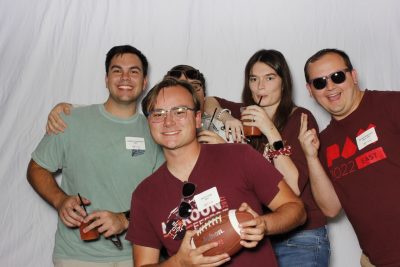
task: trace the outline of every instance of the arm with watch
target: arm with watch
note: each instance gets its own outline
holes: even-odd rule
[[[297,168],[291,158],[289,157],[291,153],[290,148],[282,139],[281,133],[278,130],[274,124],[271,118],[273,115],[269,114],[264,108],[257,105],[246,106],[246,114],[252,116],[253,120],[252,122],[245,122],[250,126],[254,126],[260,129],[263,135],[267,138],[269,143],[265,146],[264,155],[283,175],[286,182],[297,196],[301,195],[298,183],[299,176],[299,172]]]
[[[283,141],[281,135],[271,119],[269,114],[261,107],[256,105],[252,105],[247,107],[246,106],[246,111],[253,116],[253,122],[247,123],[251,126],[256,126],[261,130],[262,134],[266,136],[269,142],[266,149],[270,152],[271,158],[267,158],[283,175],[286,182],[298,197],[300,194],[300,189],[298,184],[299,176],[298,170],[289,156],[290,154],[290,149]],[[226,108],[230,110],[233,117],[239,120],[241,115],[240,108],[244,104],[232,102],[218,97],[213,97],[213,101],[217,101],[219,107]],[[212,97],[207,97],[206,104],[207,102]]]

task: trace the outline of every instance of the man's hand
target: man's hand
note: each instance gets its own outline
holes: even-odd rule
[[[240,243],[243,247],[250,248],[256,247],[259,241],[263,239],[265,234],[267,231],[267,226],[265,220],[261,217],[254,211],[251,208],[247,203],[242,203],[238,210],[241,211],[245,211],[251,213],[254,217],[254,219],[244,222],[240,224],[241,234],[241,239],[242,239]]]
[[[225,253],[223,254],[212,256],[203,256],[204,252],[218,246],[218,242],[214,242],[207,244],[203,245],[193,250],[190,243],[191,238],[195,235],[195,231],[187,231],[179,249],[177,253],[173,258],[179,265],[177,266],[199,266],[197,265],[206,266],[219,266],[229,261],[230,259],[229,255]]]
[[[298,138],[302,148],[306,157],[313,158],[319,157],[318,156],[318,151],[320,144],[317,134],[316,130],[312,129],[308,130],[308,120],[307,122],[308,117],[307,114],[302,113],[301,117],[301,121],[299,133]]]
[[[65,225],[69,227],[79,227],[81,223],[87,215],[85,211],[81,206],[81,204],[80,200],[78,196],[70,196],[66,195],[60,202],[56,207],[58,211],[60,218]],[[90,201],[86,198],[82,198],[82,202],[83,201],[85,205],[89,205]]]
[[[126,230],[129,224],[123,213],[116,213],[109,211],[95,211],[84,219],[84,223],[94,220],[90,225],[83,229],[84,232],[90,231],[92,229],[98,227],[98,232],[103,234],[106,238],[116,234],[119,234]]]
[[[199,132],[197,136],[200,143],[213,144],[217,144],[226,143],[224,139],[216,133],[208,130],[201,130],[203,131]]]
[[[46,130],[47,134],[51,135],[52,134],[57,134],[64,131],[67,126],[60,116],[60,113],[64,112],[66,115],[70,115],[71,109],[72,109],[72,105],[68,103],[59,103],[51,110],[48,116],[48,120],[46,126]]]

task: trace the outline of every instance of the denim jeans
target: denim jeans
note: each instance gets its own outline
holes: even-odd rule
[[[329,265],[330,251],[330,245],[326,225],[317,229],[300,231],[291,236],[287,239],[276,243],[272,243],[278,262],[280,267],[326,267]]]

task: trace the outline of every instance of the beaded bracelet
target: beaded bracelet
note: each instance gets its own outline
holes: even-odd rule
[[[273,148],[268,144],[266,144],[264,149],[263,156],[270,162],[272,162],[273,159],[276,158],[281,155],[288,156],[292,155],[291,154],[291,146],[285,146],[282,148],[278,150],[273,150]]]
[[[229,112],[227,113],[231,114],[231,111],[228,109],[222,109],[218,114],[216,118],[219,120],[221,120],[221,115],[225,112]]]

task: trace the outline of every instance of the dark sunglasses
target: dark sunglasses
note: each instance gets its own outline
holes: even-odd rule
[[[330,74],[326,76],[320,77],[310,80],[310,82],[308,83],[312,84],[315,89],[318,90],[324,89],[327,85],[327,79],[328,81],[330,79],[333,83],[338,84],[343,83],[346,79],[346,72],[350,72],[352,70],[348,69],[343,69],[345,70],[340,70]]]
[[[192,206],[185,200],[193,195],[196,189],[196,185],[192,183],[188,182],[183,183],[181,203],[180,202],[178,213],[181,218],[188,218],[191,214],[192,210]]]
[[[198,70],[170,70],[169,72],[168,70],[167,76],[168,76],[174,77],[178,79],[181,77],[182,73],[186,78],[194,80],[200,80],[200,74]]]

